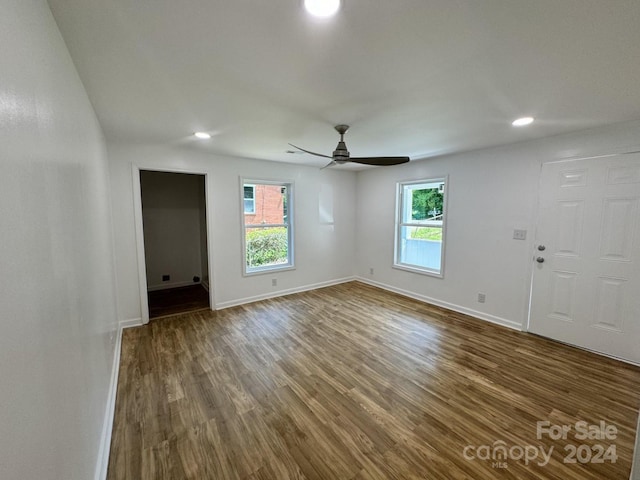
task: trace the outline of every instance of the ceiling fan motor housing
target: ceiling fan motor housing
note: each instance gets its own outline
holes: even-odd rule
[[[339,164],[345,163],[349,161],[350,155],[343,138],[345,133],[348,131],[349,127],[348,125],[341,124],[334,127],[336,131],[340,134],[340,140],[336,148],[333,153],[333,161]]]
[[[333,153],[333,160],[337,163],[345,163],[349,161],[350,155],[349,151],[347,149],[346,144],[342,141],[340,141],[337,146]]]

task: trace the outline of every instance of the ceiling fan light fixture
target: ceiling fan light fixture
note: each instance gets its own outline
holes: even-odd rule
[[[195,132],[194,135],[196,137],[199,139],[210,139],[212,135],[206,132]]]
[[[341,124],[334,127],[341,137],[336,148],[331,156],[326,155],[307,150],[290,143],[289,145],[305,153],[320,157],[331,159],[331,162],[322,168],[326,168],[336,164],[341,165],[347,163],[352,163],[377,166],[388,166],[397,165],[409,162],[411,159],[407,156],[381,157],[351,157],[344,140],[344,135],[349,129],[348,125]]]
[[[304,0],[304,6],[308,13],[316,17],[325,18],[335,15],[339,9],[341,4],[341,0]]]
[[[522,117],[517,119],[512,122],[512,125],[518,127],[526,126],[531,124],[535,121],[533,117]]]

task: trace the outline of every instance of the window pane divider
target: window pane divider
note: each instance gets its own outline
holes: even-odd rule
[[[284,227],[288,227],[288,223],[285,224],[245,224],[246,229],[247,228],[271,228]]]
[[[443,228],[443,227],[442,223],[436,223],[438,224],[430,223],[400,223],[400,226],[420,227],[423,228],[427,227],[432,228]]]

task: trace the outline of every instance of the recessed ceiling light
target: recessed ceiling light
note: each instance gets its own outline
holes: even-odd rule
[[[194,136],[200,139],[210,139],[211,137],[212,136],[208,133],[204,132],[196,132],[195,131]]]
[[[335,14],[339,10],[341,2],[340,0],[304,0],[304,5],[307,11],[312,15],[318,17],[329,17]]]
[[[530,125],[534,122],[534,118],[532,117],[524,117],[516,119],[512,123],[512,125],[517,127]]]

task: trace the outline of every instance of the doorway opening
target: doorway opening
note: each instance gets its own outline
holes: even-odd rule
[[[140,190],[146,282],[146,300],[150,319],[210,309],[209,257],[207,236],[206,185],[206,175],[186,173],[140,170]]]

